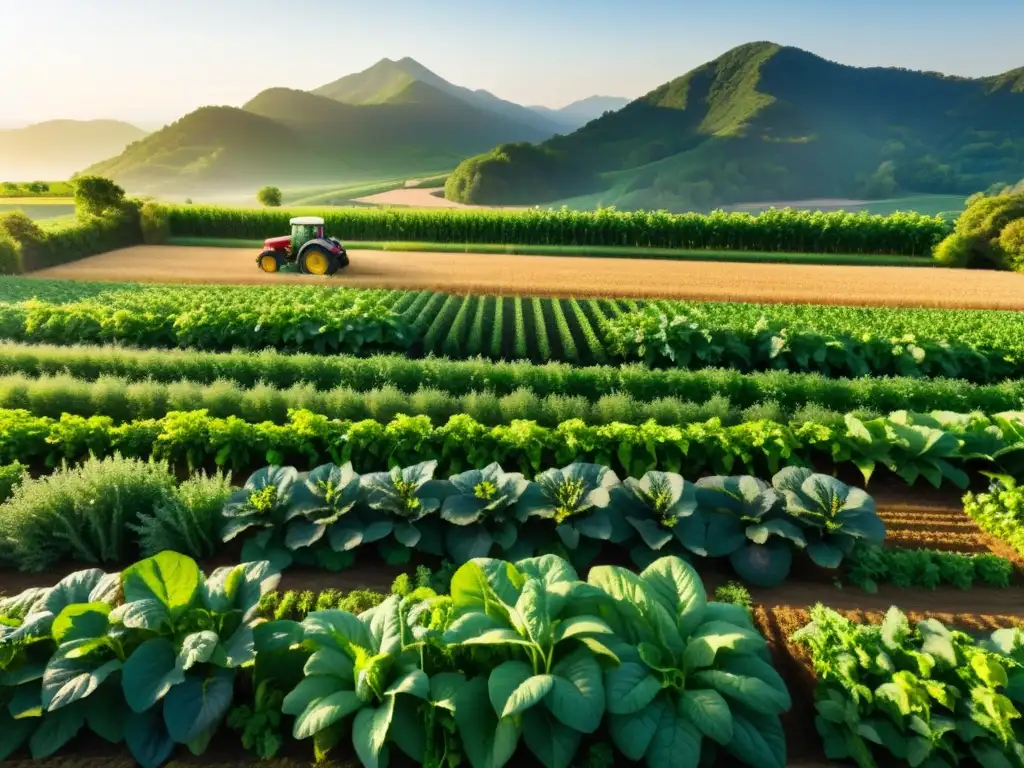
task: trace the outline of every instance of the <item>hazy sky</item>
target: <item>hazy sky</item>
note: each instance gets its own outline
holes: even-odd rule
[[[233,0],[0,0],[0,45],[5,63],[0,69],[0,125],[61,117],[83,119],[110,117],[144,122],[169,121],[207,103],[240,105],[266,87],[281,86],[308,89],[365,68],[381,58],[412,57],[450,81],[522,103],[558,106],[595,93],[636,97],[739,44],[759,39],[798,46],[846,64],[903,66],[966,75],[994,74],[1024,65],[1024,2],[1017,0],[725,0],[697,2],[673,0],[303,0]]]

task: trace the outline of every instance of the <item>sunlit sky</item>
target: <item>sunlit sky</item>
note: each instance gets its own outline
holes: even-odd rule
[[[518,103],[558,106],[594,94],[636,97],[739,44],[760,39],[794,45],[845,64],[899,66],[973,76],[994,74],[1024,65],[1024,3],[1019,0],[724,0],[697,3],[675,0],[395,0],[73,0],[0,0],[0,126],[57,118],[115,118],[160,125],[205,104],[240,105],[265,88],[275,86],[309,89],[370,66],[379,59],[410,56],[453,83],[486,90]]]

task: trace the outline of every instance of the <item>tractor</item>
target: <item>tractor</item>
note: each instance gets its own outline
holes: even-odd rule
[[[316,275],[332,275],[349,264],[348,252],[336,238],[324,236],[324,219],[319,217],[299,217],[290,219],[291,235],[265,239],[264,249],[256,259],[258,267],[264,272],[279,272],[285,265],[294,264],[300,273]]]

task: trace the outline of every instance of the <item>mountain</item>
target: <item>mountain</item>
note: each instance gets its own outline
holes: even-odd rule
[[[422,80],[412,79],[405,82],[394,81],[374,97],[364,90],[359,104],[347,103],[314,93],[277,87],[262,92],[241,107],[204,107],[129,147],[123,154],[92,166],[87,171],[110,176],[132,191],[179,193],[225,191],[268,184],[289,185],[440,171],[454,167],[463,159],[502,141],[537,141],[548,137],[550,133],[479,108]]]
[[[70,120],[56,120],[0,131],[0,175],[3,181],[64,180],[83,167],[122,151],[130,143],[143,137],[145,131],[127,123],[111,120],[78,121]]]
[[[554,109],[541,106],[530,106],[531,109],[565,126],[570,130],[576,130],[592,120],[599,118],[606,112],[616,111],[624,107],[630,102],[628,98],[604,96],[597,95],[576,101],[558,109]]]
[[[450,83],[411,58],[406,57],[396,61],[385,58],[364,71],[349,75],[313,90],[312,93],[346,103],[360,105],[387,103],[411,83],[421,82],[458,99],[481,110],[493,113],[519,124],[530,127],[547,137],[565,129],[564,122],[518,104],[501,99],[485,90],[473,90]]]
[[[795,200],[816,197],[889,197],[902,192],[965,194],[1024,176],[1024,68],[993,77],[973,79],[891,68],[858,68],[832,62],[800,49],[762,42],[742,45],[565,136],[556,136],[539,145],[505,145],[466,161],[449,177],[446,194],[454,200],[487,204],[538,204],[570,199],[570,204],[685,210],[743,201]]]

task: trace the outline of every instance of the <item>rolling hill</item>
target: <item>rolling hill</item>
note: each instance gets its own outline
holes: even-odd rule
[[[899,192],[965,194],[1024,176],[1024,69],[989,78],[972,79],[888,68],[858,68],[835,63],[799,49],[761,41],[741,46],[565,136],[557,136],[539,145],[506,144],[464,162],[449,178],[445,194],[461,202],[520,205],[572,199],[627,208],[689,209],[752,200],[794,200],[811,197],[889,197]]]
[[[241,107],[204,107],[129,147],[123,154],[93,165],[86,170],[112,177],[132,191],[174,193],[225,191],[271,184],[294,185],[441,171],[455,167],[461,160],[503,141],[538,141],[551,136],[553,132],[471,104],[445,88],[412,78],[403,81],[378,79],[365,86],[354,84],[346,93],[360,103],[347,102],[316,93],[277,87],[262,92]],[[371,86],[380,86],[375,95],[370,93]],[[520,114],[533,114],[522,107]]]
[[[0,175],[3,181],[61,180],[69,178],[73,173],[104,158],[120,152],[130,143],[144,137],[145,131],[127,123],[111,120],[78,121],[70,120],[54,120],[14,129],[0,130]]]

